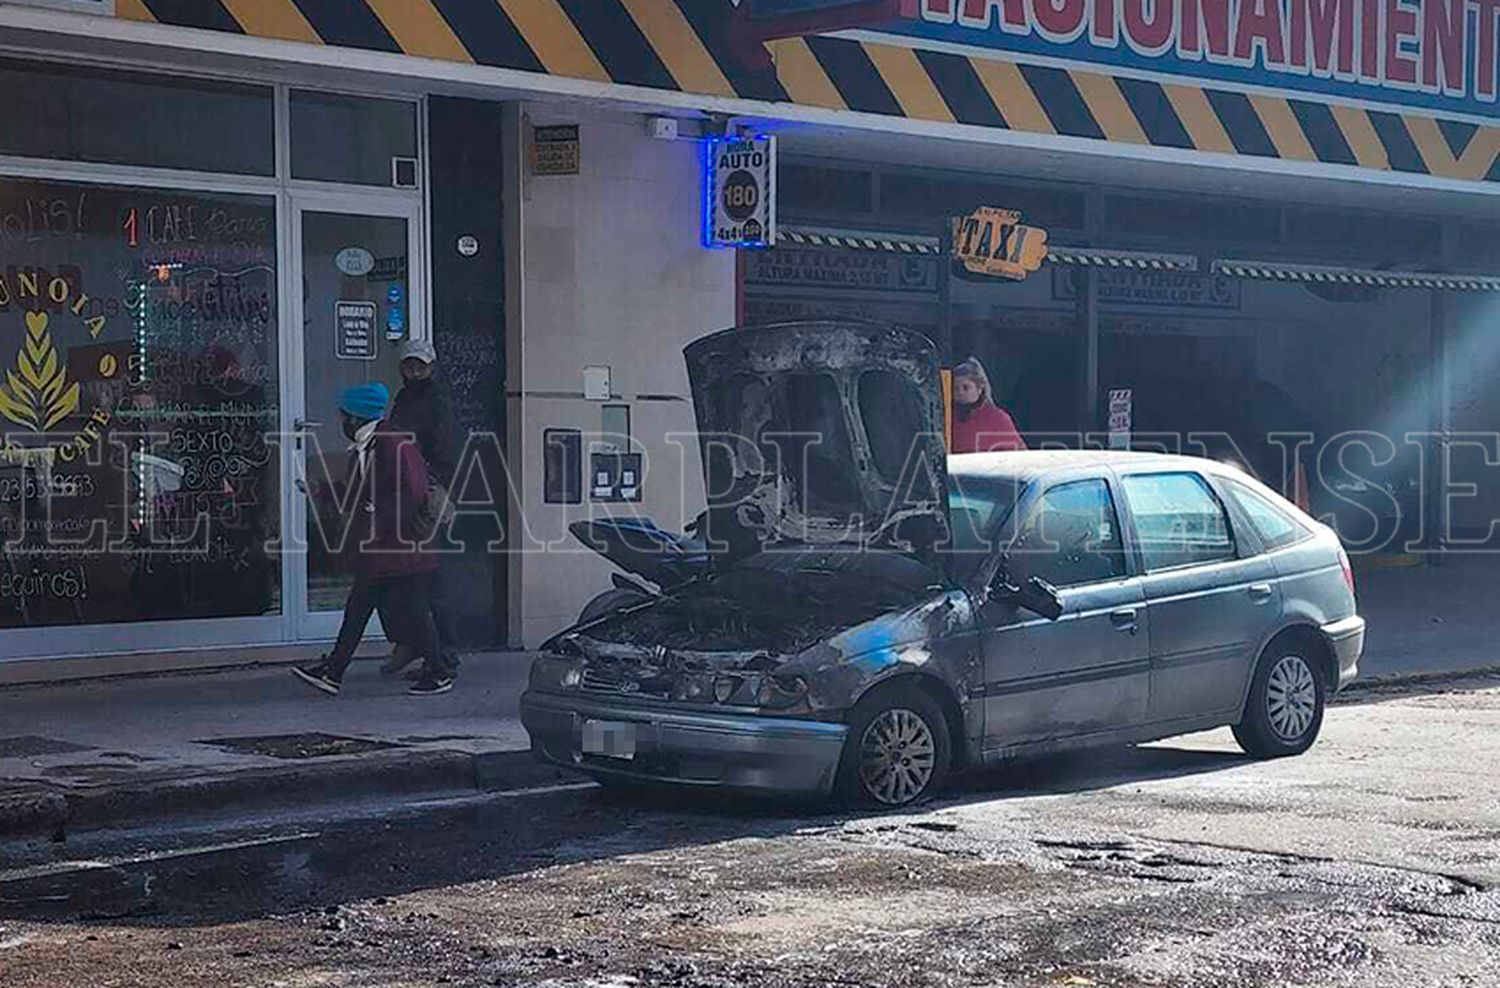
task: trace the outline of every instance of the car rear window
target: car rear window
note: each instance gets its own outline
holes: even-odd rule
[[[1205,481],[1195,473],[1125,475],[1122,482],[1134,521],[1138,540],[1147,571],[1155,571],[1236,558],[1236,550],[1224,509]]]
[[[1308,538],[1311,534],[1305,527],[1286,511],[1278,507],[1270,500],[1246,485],[1235,481],[1224,483],[1229,495],[1242,510],[1267,551],[1272,551]]]

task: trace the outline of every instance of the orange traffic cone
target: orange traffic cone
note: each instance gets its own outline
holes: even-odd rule
[[[1295,464],[1294,469],[1292,500],[1304,513],[1310,513],[1310,497],[1305,470],[1299,456]]]

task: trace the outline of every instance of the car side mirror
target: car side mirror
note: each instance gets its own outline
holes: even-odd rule
[[[1019,586],[1009,582],[1003,571],[997,578],[993,590],[996,598],[1033,612],[1049,620],[1056,620],[1061,617],[1064,607],[1059,591],[1050,584],[1036,576],[1032,576]]]

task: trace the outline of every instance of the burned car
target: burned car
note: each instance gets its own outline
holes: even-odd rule
[[[1334,534],[1248,476],[1203,459],[1085,451],[945,455],[937,353],[927,338],[894,327],[822,321],[724,331],[686,348],[709,507],[691,554],[672,545],[677,568],[653,563],[654,534],[610,556],[646,573],[657,589],[639,584],[544,644],[522,699],[522,718],[538,756],[612,782],[662,782],[841,796],[875,806],[901,806],[935,793],[949,772],[1021,754],[1092,744],[1137,742],[1230,724],[1246,750],[1261,757],[1300,753],[1317,738],[1326,696],[1354,678],[1364,638],[1350,571]]]

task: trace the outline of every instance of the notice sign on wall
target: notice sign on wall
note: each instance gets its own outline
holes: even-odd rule
[[[775,174],[776,146],[774,136],[753,139],[715,138],[706,141],[704,216],[704,244],[712,248],[737,247],[763,249],[774,246],[776,218],[774,179]]]
[[[564,176],[581,174],[581,145],[579,125],[555,125],[534,127],[531,155],[532,173],[539,176]]]
[[[1110,449],[1128,450],[1131,445],[1131,436],[1133,425],[1133,390],[1121,388],[1108,390],[1108,410],[1107,414],[1108,444]]]
[[[342,301],[335,302],[335,325],[336,355],[338,359],[372,361],[378,357],[378,339],[376,329],[379,307],[372,301]]]

